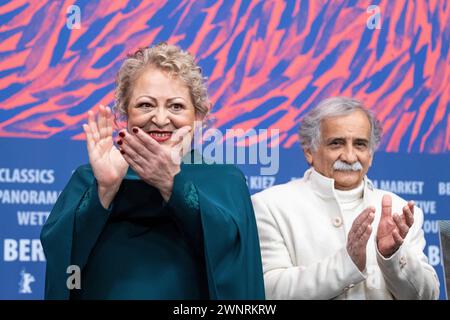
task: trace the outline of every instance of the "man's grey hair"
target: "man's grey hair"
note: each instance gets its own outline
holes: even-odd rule
[[[321,137],[321,124],[323,119],[327,118],[345,116],[359,110],[366,114],[371,125],[371,134],[369,144],[370,151],[373,153],[380,143],[382,134],[382,127],[380,122],[373,114],[361,101],[346,97],[332,97],[322,101],[314,108],[306,114],[300,124],[299,135],[301,146],[305,149],[309,149],[312,151],[316,151],[319,146]]]

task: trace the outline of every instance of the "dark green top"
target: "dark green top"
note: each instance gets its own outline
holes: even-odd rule
[[[88,164],[77,169],[55,205],[41,233],[41,240],[47,260],[45,298],[51,299],[264,299],[264,289],[259,244],[254,214],[244,176],[236,167],[230,165],[182,164],[180,173],[175,176],[172,194],[168,204],[164,202],[158,190],[143,181],[130,169],[109,209],[103,208],[98,198],[96,181]],[[67,273],[68,265],[78,265],[81,269],[81,290],[68,290],[66,282],[71,273]]]

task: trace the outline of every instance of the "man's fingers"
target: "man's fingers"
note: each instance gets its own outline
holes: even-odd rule
[[[373,219],[375,211],[375,208],[371,206],[366,208],[358,215],[358,216],[354,221],[352,225],[352,229],[354,225],[356,229],[366,220],[368,219],[372,212],[372,219]]]
[[[371,229],[371,225],[374,219],[374,212],[370,211],[368,211],[368,214],[365,220],[361,223],[359,227],[355,233],[355,236],[357,239],[363,237],[363,236],[366,232],[368,228]]]
[[[361,212],[361,213],[354,221],[348,236],[349,241],[359,241],[362,236],[366,231],[368,226],[371,225],[374,219],[375,215],[375,208],[373,207],[369,207],[365,209]]]
[[[403,215],[405,219],[405,223],[410,227],[413,225],[414,221],[414,203],[413,201],[409,201],[407,205],[403,208]]]
[[[347,250],[352,259],[361,271],[364,269],[366,258],[366,252],[367,244],[372,232],[372,227],[369,223],[364,229],[364,231],[359,238],[355,236],[350,234],[348,239],[347,246]],[[366,221],[364,224],[368,222]]]
[[[382,199],[382,203],[381,218],[382,219],[386,218],[391,217],[392,213],[392,200],[390,195],[383,195]]]
[[[362,244],[363,242],[365,246],[366,245],[368,240],[369,239],[372,232],[372,226],[370,225],[368,225],[365,231],[361,237],[361,239],[360,237]]]
[[[403,238],[400,235],[398,231],[398,230],[395,229],[392,233],[394,241],[395,241],[396,247],[396,248],[400,247],[403,242]]]
[[[409,228],[400,216],[396,214],[394,214],[393,217],[394,222],[395,222],[398,229],[399,230],[399,234],[402,238],[403,239],[405,238],[409,230]]]

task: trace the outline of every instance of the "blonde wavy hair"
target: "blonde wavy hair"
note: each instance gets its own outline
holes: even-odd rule
[[[190,93],[191,99],[197,113],[205,117],[210,110],[210,103],[207,91],[206,78],[202,76],[201,68],[196,64],[193,56],[189,53],[175,46],[164,42],[153,46],[138,49],[135,53],[128,56],[123,63],[117,74],[116,83],[114,111],[121,117],[127,117],[127,112],[131,97],[134,83],[144,71],[150,67],[154,67],[167,72],[172,76],[179,78],[188,88]]]

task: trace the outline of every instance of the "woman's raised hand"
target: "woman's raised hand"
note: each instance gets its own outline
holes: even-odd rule
[[[99,111],[96,119],[92,110],[88,111],[88,124],[83,124],[83,128],[86,135],[89,160],[99,187],[99,196],[103,206],[107,208],[115,195],[128,169],[128,164],[124,159],[121,153],[113,144],[113,116],[110,108],[100,105]]]

